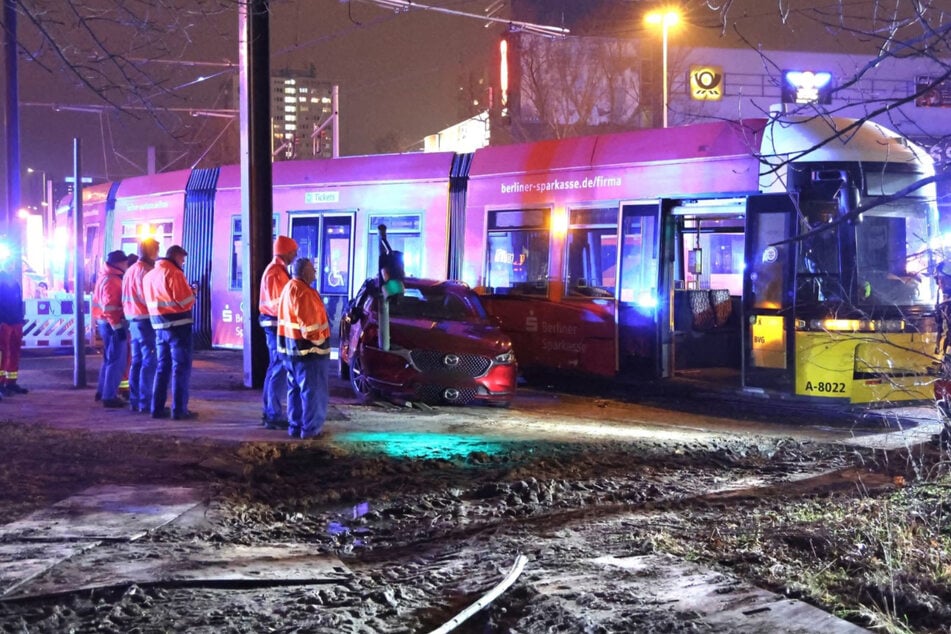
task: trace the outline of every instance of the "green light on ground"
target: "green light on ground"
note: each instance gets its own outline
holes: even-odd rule
[[[334,439],[336,443],[345,443],[366,444],[372,450],[397,458],[430,459],[449,459],[469,456],[474,453],[496,454],[503,451],[503,443],[488,441],[477,436],[465,436],[449,434],[402,432],[351,432],[335,435]]]

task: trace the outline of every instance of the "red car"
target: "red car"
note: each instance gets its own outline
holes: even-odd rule
[[[936,403],[940,412],[946,417],[951,418],[951,379],[941,376],[934,382],[934,388]]]
[[[357,397],[365,401],[377,393],[389,398],[430,403],[466,404],[475,402],[507,407],[515,396],[517,368],[511,340],[486,313],[477,295],[465,283],[406,278],[404,295],[390,301],[390,350],[383,350],[380,342],[379,307],[382,300],[379,283],[374,277],[365,282],[348,306],[340,325],[339,369],[341,378],[348,379]]]

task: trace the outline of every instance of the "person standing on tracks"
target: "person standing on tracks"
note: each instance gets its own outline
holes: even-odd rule
[[[24,312],[22,292],[22,286],[15,274],[15,261],[11,253],[0,272],[0,378],[0,391],[7,396],[28,393],[27,389],[18,384],[18,373],[23,334]]]
[[[180,245],[172,245],[166,252],[165,257],[156,261],[154,269],[143,277],[143,291],[151,322],[156,334],[157,367],[154,379],[150,412],[153,418],[166,418],[170,415],[175,420],[197,419],[197,414],[188,409],[190,380],[193,350],[192,329],[193,320],[192,311],[196,298],[193,290],[187,281],[183,269],[187,252]],[[165,407],[170,383],[172,390],[172,401],[171,412]]]
[[[323,428],[329,401],[330,329],[326,308],[319,294],[312,286],[316,278],[316,272],[313,264],[308,258],[297,258],[290,265],[291,280],[284,288],[280,296],[278,306],[278,350],[282,355],[287,373],[288,391],[287,397],[288,431],[290,436],[304,439],[316,437]]]
[[[260,285],[259,308],[259,323],[264,330],[269,356],[269,364],[264,378],[262,419],[264,428],[273,429],[286,429],[288,424],[284,414],[283,400],[287,393],[288,388],[286,370],[277,346],[278,306],[282,290],[290,281],[290,276],[286,267],[298,256],[298,244],[290,237],[278,236],[273,243],[273,258],[264,271]]]
[[[106,408],[124,408],[126,404],[118,395],[119,385],[126,367],[128,348],[128,329],[123,310],[122,299],[122,278],[128,267],[128,257],[122,250],[109,252],[98,274],[92,296],[92,317],[103,344],[103,359],[99,374],[96,396]]]
[[[124,314],[129,323],[131,347],[131,362],[128,373],[129,380],[130,410],[134,412],[150,412],[153,385],[156,368],[156,340],[144,294],[143,281],[145,275],[153,269],[159,253],[159,244],[154,238],[145,238],[139,245],[138,259],[129,267],[123,278],[122,287],[122,301]]]

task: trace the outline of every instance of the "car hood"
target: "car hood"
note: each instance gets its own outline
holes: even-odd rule
[[[511,341],[498,327],[491,324],[478,324],[463,322],[392,318],[391,323],[391,343],[409,349],[422,349],[493,356],[510,351],[512,346]]]

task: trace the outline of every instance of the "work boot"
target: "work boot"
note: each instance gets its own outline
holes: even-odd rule
[[[125,401],[121,399],[117,398],[112,398],[108,399],[103,399],[102,402],[103,407],[112,409],[123,408],[127,406]]]
[[[262,418],[262,425],[265,429],[272,430],[284,430],[288,429],[289,424],[287,420],[282,419],[270,420],[266,418]]]
[[[6,385],[6,390],[13,394],[25,394],[29,392],[28,389],[21,386],[18,383],[14,382]]]

